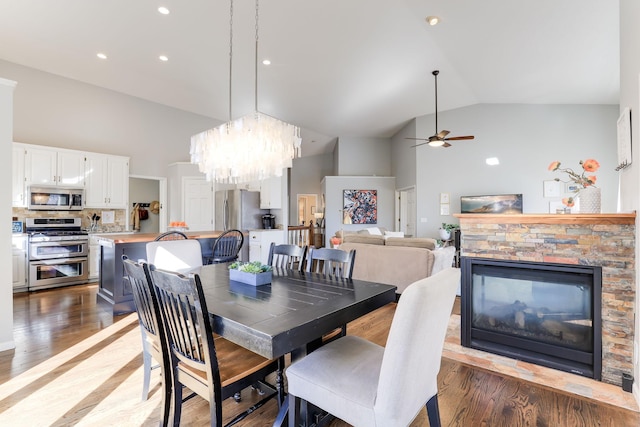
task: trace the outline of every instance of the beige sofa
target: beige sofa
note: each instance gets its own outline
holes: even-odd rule
[[[432,275],[445,268],[450,267],[453,263],[455,252],[455,247],[435,249],[436,243],[434,239],[420,238],[387,237],[357,233],[345,233],[340,249],[347,250],[356,250],[353,278],[381,283],[389,284],[397,286],[396,293],[401,294],[406,287],[416,281]],[[338,238],[342,235],[338,232]]]

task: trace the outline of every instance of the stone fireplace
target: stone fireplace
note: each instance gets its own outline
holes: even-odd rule
[[[531,214],[519,215],[459,214],[461,229],[461,256],[523,262],[523,264],[533,263],[536,267],[568,265],[597,267],[601,275],[600,319],[592,324],[597,325],[595,343],[601,346],[601,364],[595,361],[594,365],[599,371],[592,376],[605,382],[620,385],[623,373],[632,373],[635,284],[635,214],[584,214],[562,215]]]

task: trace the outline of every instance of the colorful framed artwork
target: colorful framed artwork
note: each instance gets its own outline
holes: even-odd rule
[[[377,190],[343,190],[343,224],[377,224]]]
[[[476,213],[499,214],[521,214],[523,205],[522,200],[522,194],[507,194],[503,195],[461,196],[461,213]]]

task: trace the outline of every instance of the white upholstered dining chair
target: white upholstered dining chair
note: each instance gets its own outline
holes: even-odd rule
[[[202,249],[198,240],[192,239],[187,239],[183,240],[167,240],[153,241],[146,244],[146,248],[147,262],[154,265],[159,268],[165,270],[183,273],[203,265]]]
[[[460,277],[459,269],[449,268],[434,275],[411,284],[403,293],[396,308],[386,346],[382,347],[359,337],[349,335],[338,339],[322,347],[291,365],[286,371],[289,396],[289,426],[296,425],[301,400],[309,402],[354,426],[365,426],[404,427],[409,425],[425,404],[431,427],[440,426],[440,421],[437,397],[437,380],[448,323]]]

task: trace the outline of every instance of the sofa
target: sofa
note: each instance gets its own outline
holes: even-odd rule
[[[410,238],[400,237],[382,230],[382,234],[370,234],[366,231],[354,232],[337,232],[335,236],[341,239],[340,249],[348,251],[352,249],[356,251],[353,279],[363,280],[393,285],[397,286],[396,294],[401,294],[407,286],[416,281],[434,274],[448,267],[452,266],[455,254],[455,247],[436,248],[436,240],[427,238]]]

